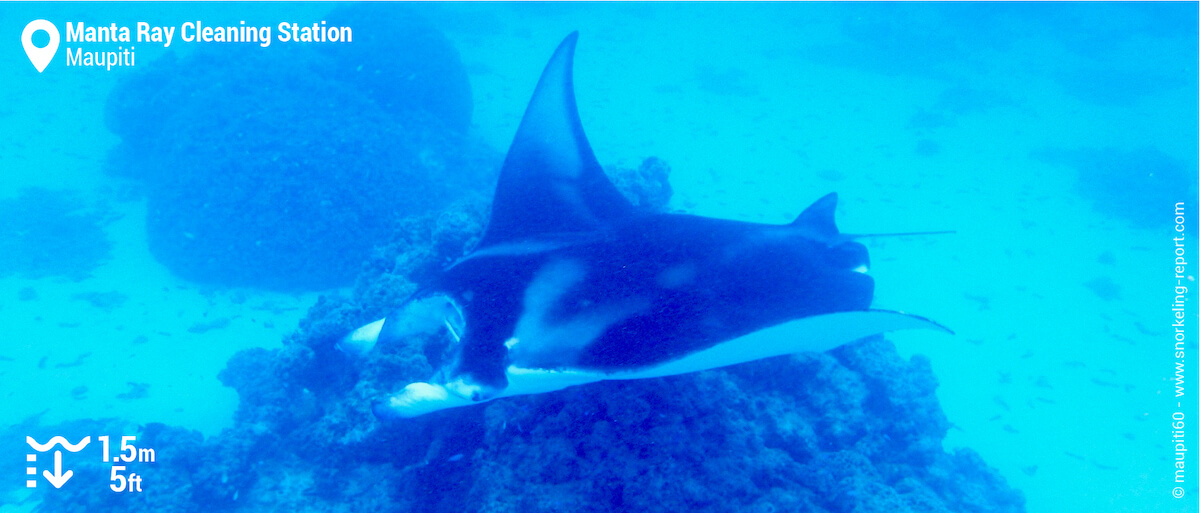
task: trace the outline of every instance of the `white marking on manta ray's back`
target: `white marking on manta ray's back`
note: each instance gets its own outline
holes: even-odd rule
[[[583,263],[573,260],[559,260],[548,263],[539,270],[525,291],[523,301],[523,310],[516,324],[513,335],[505,342],[510,351],[510,361],[533,365],[559,358],[565,353],[576,353],[597,339],[613,324],[649,307],[649,300],[625,299],[609,303],[593,305],[566,319],[551,319],[552,312],[559,311],[566,296],[588,278],[586,268]]]
[[[683,263],[672,266],[660,272],[656,278],[656,283],[661,287],[668,289],[680,289],[692,284],[698,275],[697,264],[688,262],[690,263]]]
[[[819,315],[790,321],[746,335],[656,366],[615,372],[575,369],[552,370],[511,366],[507,369],[508,386],[490,399],[550,392],[574,386],[605,380],[632,380],[676,375],[717,368],[774,356],[811,351],[825,351],[865,337],[892,331],[910,329],[930,329],[951,333],[948,329],[928,319],[899,312],[882,310],[867,310]],[[444,409],[476,404],[468,398],[451,393],[441,385],[419,382],[410,384],[383,405],[389,414],[409,418]]]

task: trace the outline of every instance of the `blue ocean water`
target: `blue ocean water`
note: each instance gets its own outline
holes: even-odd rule
[[[331,298],[355,294],[383,251],[374,245],[468,221],[420,225],[407,217],[487,193],[544,62],[563,35],[580,30],[574,81],[582,123],[601,164],[634,168],[651,155],[671,165],[671,210],[746,221],[785,223],[826,192],[839,192],[838,226],[853,234],[954,229],[954,235],[870,239],[876,306],[921,314],[956,330],[955,336],[913,331],[888,335],[902,356],[925,355],[938,384],[936,397],[949,423],[943,449],[971,448],[1023,496],[1028,511],[1195,511],[1195,458],[1176,485],[1177,443],[1190,450],[1197,405],[1187,358],[1196,348],[1191,330],[1177,348],[1173,297],[1183,295],[1186,331],[1197,320],[1191,298],[1197,158],[1197,5],[1193,3],[975,4],[446,4],[381,7],[383,15],[346,17],[360,39],[348,45],[134,43],[135,65],[109,69],[66,66],[68,46],[113,50],[125,43],[62,43],[52,63],[38,74],[16,40],[31,20],[127,26],[240,25],[311,24],[346,6],[327,4],[138,4],[9,4],[0,10],[3,139],[0,143],[0,386],[5,472],[0,511],[31,511],[65,493],[109,494],[107,476],[80,474],[63,488],[26,487],[25,435],[43,442],[60,430],[117,440],[162,423],[214,437],[231,427],[236,436],[270,437],[238,420],[238,352],[314,337],[341,313]],[[276,479],[279,504],[322,487],[355,486],[357,496],[387,495],[362,474]],[[472,466],[447,475],[460,476],[497,462],[397,438],[390,450]],[[439,40],[457,52],[470,92],[458,90],[454,70],[439,68]],[[158,464],[166,468],[191,440],[158,437]],[[489,406],[488,415],[528,416],[512,401]],[[168,494],[147,480],[144,500],[172,504]],[[419,16],[440,36],[398,27]],[[110,501],[80,502],[82,510],[122,510]],[[238,510],[239,488],[211,508]],[[253,469],[232,478],[269,480],[270,469]],[[391,167],[428,170],[424,175],[383,175]],[[488,428],[463,421],[448,427],[468,433]],[[507,423],[487,443],[504,448]],[[440,78],[429,97],[419,85]],[[418,73],[388,75],[393,65]],[[410,509],[432,511],[410,496]],[[271,504],[260,487],[253,500]]]

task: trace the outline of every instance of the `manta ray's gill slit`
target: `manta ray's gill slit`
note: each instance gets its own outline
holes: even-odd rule
[[[461,342],[461,336],[458,329],[447,319],[445,325],[450,336],[455,343]]]
[[[452,299],[448,297],[443,297],[445,303],[443,307],[445,317],[442,321],[454,343],[460,343],[466,326],[465,318],[459,305]]]

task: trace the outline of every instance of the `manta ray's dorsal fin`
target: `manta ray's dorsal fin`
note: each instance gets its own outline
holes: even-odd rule
[[[813,202],[809,207],[807,207],[790,225],[802,228],[808,233],[818,239],[828,243],[840,240],[840,232],[836,226],[834,217],[838,198],[837,193],[830,193]]]
[[[479,247],[503,243],[529,241],[541,235],[587,232],[601,229],[611,222],[632,213],[632,207],[607,178],[594,155],[581,126],[574,95],[572,75],[573,55],[578,33],[571,34],[560,44],[544,70],[506,157],[495,192],[490,221]]]

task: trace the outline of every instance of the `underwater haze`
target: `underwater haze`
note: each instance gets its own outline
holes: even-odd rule
[[[10,3],[0,11],[0,328],[0,512],[401,511],[869,511],[1190,512],[1200,499],[1195,378],[1198,144],[1200,11],[1196,3],[203,3]],[[358,359],[346,355],[343,336],[398,309],[480,241],[502,165],[546,61],[571,32],[578,31],[573,83],[581,126],[608,178],[639,212],[682,214],[785,226],[827,193],[837,192],[837,227],[847,234],[901,234],[857,238],[869,250],[874,308],[916,313],[954,331],[901,330],[836,347],[678,376],[591,384],[400,419],[376,417],[372,407],[410,382],[432,381],[448,349],[430,337],[411,336]],[[131,41],[111,40],[99,29],[129,27]],[[41,18],[60,32],[24,31]]]

